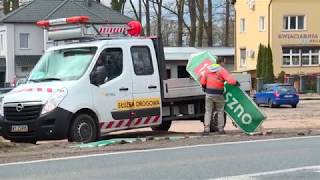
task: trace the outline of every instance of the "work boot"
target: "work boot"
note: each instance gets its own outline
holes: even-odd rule
[[[210,134],[210,132],[208,132],[204,131],[202,134],[202,136],[209,136]]]

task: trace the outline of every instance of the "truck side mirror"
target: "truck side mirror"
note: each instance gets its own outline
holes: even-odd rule
[[[91,84],[98,86],[105,83],[105,80],[107,76],[106,68],[103,66],[99,66],[95,68],[94,69],[91,73],[90,76],[90,80]]]

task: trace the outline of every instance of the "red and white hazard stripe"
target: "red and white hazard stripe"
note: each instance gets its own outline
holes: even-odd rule
[[[118,33],[122,33],[127,31],[127,28],[125,27],[100,27],[99,30],[100,33],[103,34],[111,34]]]
[[[100,125],[100,129],[109,129],[107,130],[116,129],[122,129],[132,127],[138,127],[149,126],[153,124],[159,124],[160,118],[160,117],[158,114],[157,116],[153,116],[138,118],[136,118],[132,120],[128,119],[120,120],[115,120],[107,122],[101,122]]]

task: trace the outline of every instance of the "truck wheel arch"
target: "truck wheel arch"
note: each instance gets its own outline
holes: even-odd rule
[[[100,136],[100,133],[99,122],[98,118],[96,114],[93,110],[86,108],[84,108],[79,110],[75,113],[74,114],[71,121],[70,121],[68,129],[68,134],[69,136],[71,126],[73,122],[75,117],[80,114],[87,114],[91,116],[95,121],[97,129],[97,140]]]

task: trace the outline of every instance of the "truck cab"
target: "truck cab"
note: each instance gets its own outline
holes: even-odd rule
[[[66,45],[51,48],[46,51],[28,77],[27,83],[19,86],[3,98],[1,112],[2,119],[0,125],[5,138],[12,140],[26,139],[27,138],[39,140],[46,139],[62,139],[67,138],[71,141],[88,142],[96,140],[99,136],[112,131],[157,125],[161,124],[161,107],[160,81],[155,48],[151,39],[139,38],[118,38]]]

